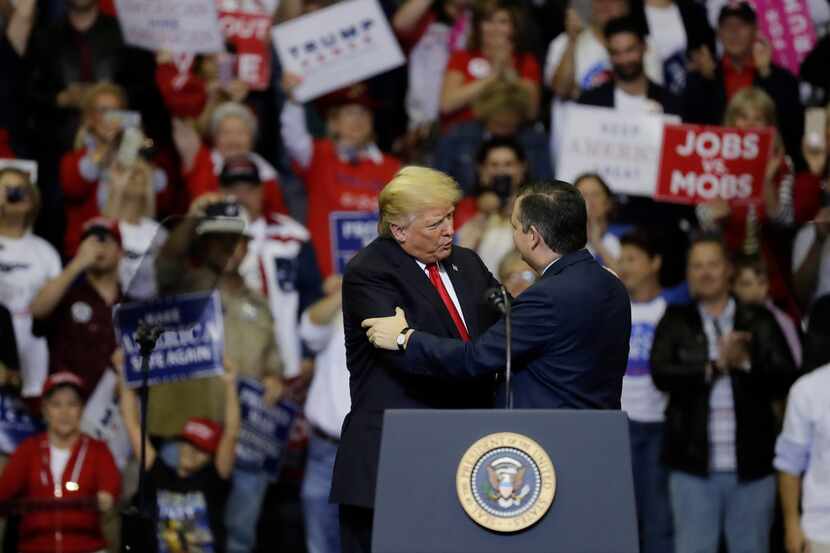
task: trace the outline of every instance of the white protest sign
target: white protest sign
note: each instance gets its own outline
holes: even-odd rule
[[[81,427],[84,432],[95,438],[106,442],[119,468],[124,469],[131,453],[131,446],[120,414],[118,402],[116,398],[117,376],[112,370],[106,370],[101,378],[95,390],[86,403],[81,422]]]
[[[292,20],[275,27],[271,35],[284,70],[300,75],[304,79],[294,92],[296,100],[304,102],[404,64],[405,59],[384,14],[376,0],[344,0],[332,6]]]
[[[38,173],[38,166],[37,162],[31,160],[17,159],[10,159],[4,158],[0,160],[0,169],[4,169],[9,168],[16,169],[24,173],[28,174],[31,182],[36,184]]]
[[[224,39],[219,25],[217,8],[215,0],[115,0],[118,18],[126,43],[130,45],[155,51],[164,50],[176,53],[216,53],[224,50]]]
[[[612,109],[569,104],[562,111],[564,126],[557,159],[557,178],[571,183],[582,173],[597,173],[603,177],[615,193],[650,197],[654,195],[661,155],[664,123],[670,118],[659,114],[629,114]]]

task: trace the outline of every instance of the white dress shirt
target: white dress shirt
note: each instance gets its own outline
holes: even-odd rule
[[[443,263],[437,263],[439,270],[439,274],[444,285],[467,330],[470,331],[467,324],[457,296],[449,276]],[[429,278],[427,267],[427,265],[416,259],[415,261],[427,277]]]

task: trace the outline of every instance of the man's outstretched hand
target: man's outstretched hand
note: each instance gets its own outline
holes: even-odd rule
[[[361,326],[367,329],[367,339],[377,348],[389,350],[398,350],[397,339],[403,329],[408,326],[404,311],[400,307],[396,307],[394,316],[366,319],[362,321]]]

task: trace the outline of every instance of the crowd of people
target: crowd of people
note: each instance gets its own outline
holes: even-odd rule
[[[341,427],[351,404],[342,318],[341,276],[351,256],[377,234],[378,194],[405,164],[432,167],[453,177],[461,196],[454,213],[455,244],[472,249],[514,297],[539,278],[513,248],[512,197],[527,182],[552,179],[567,104],[674,116],[685,122],[750,129],[771,128],[774,137],[760,201],[737,204],[718,199],[687,207],[619,193],[612,178],[589,172],[573,180],[588,206],[588,251],[619,277],[631,296],[632,332],[621,406],[628,413],[641,545],[644,553],[830,552],[830,118],[830,5],[824,0],[806,1],[818,39],[796,73],[773,62],[773,44],[761,32],[763,16],[746,0],[589,0],[583,12],[561,0],[380,0],[407,59],[407,65],[302,104],[294,97],[303,77],[284,70],[272,52],[268,87],[254,87],[233,70],[233,52],[194,56],[127,46],[111,0],[0,0],[0,512],[9,518],[0,527],[4,551],[88,553],[117,550],[126,532],[117,513],[137,501],[138,451],[145,449],[146,488],[141,498],[154,512],[156,550],[250,552],[272,547],[315,553],[339,552],[338,511],[328,500]],[[208,281],[220,291],[224,334],[224,374],[153,385],[149,393],[148,442],[142,445],[137,392],[125,381],[125,355],[116,340],[112,310],[119,302],[194,290]],[[259,385],[264,405],[300,404],[279,472],[238,465],[241,381]],[[189,272],[187,222],[229,212],[247,223],[238,229],[195,228],[200,248],[224,259]],[[277,24],[329,6],[334,0],[239,1],[233,7],[268,16]],[[84,405],[99,393],[114,397],[117,430],[102,441],[86,433]],[[6,160],[35,160],[36,172]]]

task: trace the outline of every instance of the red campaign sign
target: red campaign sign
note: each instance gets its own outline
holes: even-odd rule
[[[656,200],[688,204],[695,204],[717,199],[738,203],[761,201],[767,161],[770,154],[773,137],[772,129],[744,130],[723,127],[690,125],[665,125],[661,159],[655,196]]]
[[[272,23],[272,19],[270,14],[263,12],[256,13],[251,11],[225,11],[221,9],[224,2],[219,2],[219,21],[223,36],[236,48],[236,77],[250,86],[253,90],[264,90],[269,86],[271,71],[271,55],[269,45],[269,33]]]

